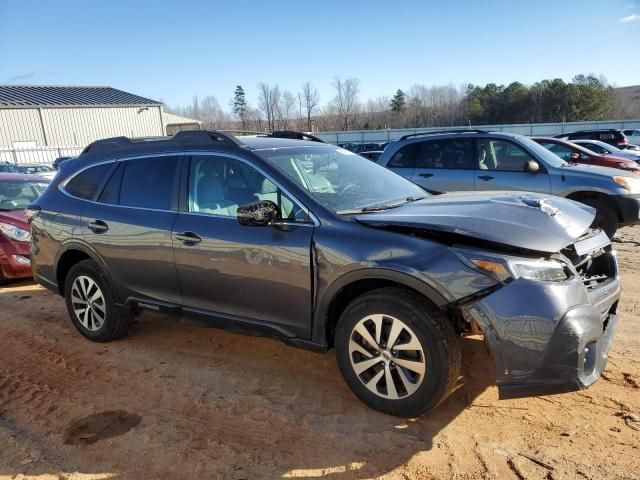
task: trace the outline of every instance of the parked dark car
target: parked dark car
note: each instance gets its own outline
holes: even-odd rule
[[[50,180],[29,174],[5,173],[0,173],[0,284],[6,283],[8,280],[31,277],[32,273],[30,257],[30,243],[31,237],[30,228],[25,215],[25,207],[36,199],[45,189]]]
[[[549,137],[530,137],[535,141],[566,161],[590,165],[600,165],[600,166],[620,169],[635,173],[640,173],[640,165],[635,161],[627,158],[617,157],[610,155],[606,155],[598,154],[579,145],[571,142]]]
[[[630,149],[621,150],[614,146],[597,140],[574,140],[572,142],[595,153],[629,159],[640,163],[640,152]]]
[[[173,312],[199,319],[202,324],[275,336],[292,345],[323,351],[335,347],[339,368],[354,393],[371,407],[396,415],[413,416],[434,408],[454,389],[460,371],[461,355],[459,337],[481,328],[494,358],[501,398],[569,391],[587,387],[600,377],[614,333],[620,287],[615,253],[605,233],[589,228],[595,212],[588,206],[546,194],[470,192],[432,196],[413,183],[371,161],[329,144],[264,136],[234,137],[220,132],[181,132],[165,140],[129,140],[124,138],[93,142],[73,162],[65,162],[49,188],[28,210],[33,231],[32,256],[36,281],[65,297],[71,319],[82,336],[101,342],[124,337],[135,315],[145,310]]]
[[[31,173],[27,171],[24,167],[16,165],[12,163],[6,162],[0,162],[0,173],[11,173],[24,174],[28,174]]]
[[[382,150],[372,150],[374,151],[370,151],[360,152],[359,155],[372,161],[377,162],[380,156],[383,152]]]
[[[576,140],[598,140],[609,144],[624,150],[629,146],[629,141],[621,129],[595,129],[593,130],[583,130],[557,135],[554,137],[571,141]]]
[[[379,164],[391,169],[432,192],[517,190],[543,193],[566,197],[594,207],[597,212],[593,227],[602,228],[611,238],[620,226],[640,223],[640,178],[633,173],[592,165],[577,165],[566,162],[529,138],[522,135],[473,129],[456,129],[406,135],[397,141],[391,142],[378,160]]]
[[[72,159],[75,157],[69,156],[62,156],[57,158],[56,158],[52,164],[53,169],[57,171],[62,163]]]

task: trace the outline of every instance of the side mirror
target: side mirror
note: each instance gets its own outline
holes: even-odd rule
[[[539,172],[540,168],[539,163],[533,160],[529,160],[525,162],[524,167],[524,171],[528,173],[535,173]]]
[[[272,222],[278,220],[278,208],[277,204],[269,200],[264,200],[250,203],[239,207],[237,210],[237,219],[240,224],[246,226],[267,226]]]
[[[570,152],[569,158],[570,160],[575,161],[580,160],[580,154],[576,152],[572,152],[571,154]]]

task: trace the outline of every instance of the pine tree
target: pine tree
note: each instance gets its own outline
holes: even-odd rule
[[[400,113],[404,111],[406,107],[406,102],[405,93],[399,88],[396,93],[392,99],[390,103],[390,107],[392,111]]]
[[[232,103],[233,107],[233,113],[237,116],[240,121],[242,125],[242,129],[246,129],[247,120],[248,106],[246,101],[244,89],[239,85],[235,88],[234,99]]]

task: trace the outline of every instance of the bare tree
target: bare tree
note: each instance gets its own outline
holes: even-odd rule
[[[310,81],[307,81],[302,87],[302,97],[301,106],[303,100],[307,119],[307,131],[312,131],[311,119],[312,115],[319,105],[319,94],[317,88],[313,87]]]
[[[258,83],[259,97],[259,109],[266,115],[267,127],[269,131],[274,131],[276,126],[276,121],[279,116],[280,91],[277,84],[273,87],[263,82]]]
[[[359,88],[359,80],[356,78],[348,78],[343,81],[340,77],[336,77],[333,85],[336,90],[336,95],[334,98],[334,103],[338,111],[338,114],[342,124],[342,129],[348,131],[351,127],[352,121],[357,107]]]
[[[292,118],[295,114],[295,106],[296,102],[295,98],[292,93],[288,91],[284,91],[278,103],[279,105],[278,109],[280,124],[280,128],[284,130],[290,129],[290,123]]]

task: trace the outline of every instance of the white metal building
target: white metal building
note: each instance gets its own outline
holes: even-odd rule
[[[97,139],[114,136],[160,136],[165,134],[162,103],[109,87],[45,86],[0,86],[0,148],[11,149],[23,149],[27,148],[83,146]]]

